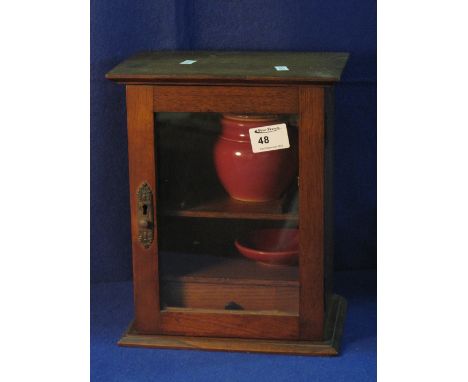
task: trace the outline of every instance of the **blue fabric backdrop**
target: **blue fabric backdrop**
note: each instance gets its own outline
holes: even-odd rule
[[[352,54],[341,83],[336,88],[335,231],[336,245],[335,264],[337,269],[355,269],[374,268],[376,264],[376,0],[298,0],[294,1],[264,0],[199,1],[141,0],[91,0],[91,271],[92,281],[118,281],[131,279],[131,261],[127,156],[125,118],[124,88],[104,79],[105,73],[125,58],[139,51],[150,50],[279,50],[302,51],[346,51]]]

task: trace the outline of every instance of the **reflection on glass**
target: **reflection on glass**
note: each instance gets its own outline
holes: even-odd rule
[[[161,113],[156,115],[155,124],[158,181],[157,210],[157,225],[159,244],[161,309],[202,309],[230,311],[237,310],[290,314],[298,314],[299,289],[297,260],[299,243],[297,202],[298,198],[297,175],[297,127],[287,121],[295,120],[294,116],[274,115],[240,115],[208,113]],[[251,136],[257,129],[260,133],[254,137],[257,145],[266,150],[255,154]],[[278,141],[275,132],[286,134],[288,142]]]

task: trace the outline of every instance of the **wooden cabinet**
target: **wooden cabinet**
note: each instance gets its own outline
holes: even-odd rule
[[[123,62],[107,74],[107,78],[126,86],[135,320],[118,344],[128,346],[164,347],[302,354],[337,354],[346,304],[343,298],[332,294],[332,250],[333,85],[339,78],[348,56],[342,53],[231,52],[153,52],[138,55]],[[259,202],[234,199],[222,184],[213,159],[213,150],[221,134],[221,115],[234,115],[247,118],[273,117],[287,132],[289,147],[278,150],[292,150],[296,156],[297,173],[278,198]],[[297,262],[273,265],[261,263],[242,256],[234,243],[264,230],[277,230],[279,236],[287,230],[298,230]],[[275,176],[267,165],[262,165],[265,176]],[[239,182],[252,182],[251,172],[248,178],[239,178]],[[260,155],[276,150],[271,147]],[[250,138],[241,132],[246,142]]]

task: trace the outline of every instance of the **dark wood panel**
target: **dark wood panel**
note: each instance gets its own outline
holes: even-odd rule
[[[226,81],[272,83],[321,82],[332,83],[339,80],[343,69],[348,59],[348,53],[320,52],[252,52],[180,51],[171,52],[167,51],[140,53],[126,60],[105,75],[109,79],[122,82],[145,81],[153,83],[172,82],[205,82],[214,81],[221,82]],[[196,60],[196,62],[190,65],[179,64],[186,60]],[[290,70],[277,71],[274,66],[285,66]]]
[[[198,309],[203,309],[226,310],[227,314],[231,310],[282,312],[294,314],[298,315],[299,295],[299,285],[294,286],[280,285],[276,286],[272,283],[265,285],[223,281],[214,280],[212,283],[210,279],[199,279],[195,281],[175,281],[162,280],[162,302],[169,307],[178,307]]]
[[[213,282],[218,282],[227,281],[231,283],[254,285],[273,285],[298,286],[299,278],[298,269],[297,265],[272,265],[262,264],[243,257],[226,254],[218,254],[218,256],[188,253],[181,253],[160,251],[159,256],[161,277],[167,280],[179,280],[196,282],[201,279],[209,279]]]
[[[213,256],[196,254],[174,253],[159,252],[160,265],[160,277],[162,285],[161,306],[212,309],[228,309],[286,312],[298,315],[299,293],[298,267],[283,265],[271,266],[262,264],[237,256]]]
[[[331,356],[339,354],[346,311],[346,301],[342,297],[334,295],[330,302],[330,308],[327,318],[323,341],[304,341],[253,339],[227,338],[157,335],[142,335],[136,332],[132,324],[120,340],[118,345],[133,347],[160,348],[203,350],[222,351],[268,353],[278,354]]]
[[[333,183],[334,155],[334,88],[327,88],[325,91],[325,148],[324,191],[324,272],[325,304],[325,309],[328,310],[330,305],[329,302],[333,295],[333,279],[334,237],[334,187]]]
[[[298,92],[296,87],[249,87],[227,86],[154,86],[154,112],[187,112],[254,113],[297,113],[298,109]]]
[[[324,87],[302,87],[300,90],[299,143],[300,150],[299,163],[299,204],[300,256],[299,260],[300,270],[300,339],[317,340],[322,339],[324,318],[324,210]]]
[[[223,313],[212,311],[204,311],[172,308],[168,310],[161,311],[160,320],[160,327],[161,333],[166,334],[186,335],[195,336],[208,336],[250,338],[287,339],[297,339],[299,334],[299,324],[297,315],[275,314],[275,315],[262,312],[255,313],[238,311],[231,311],[228,313]]]
[[[259,229],[270,228],[297,228],[297,221],[291,221],[266,220],[248,219],[224,219],[202,218],[192,218],[168,217],[158,219],[159,247],[160,251],[164,251],[176,253],[187,253],[201,255],[207,255],[224,258],[236,256],[240,256],[235,246],[235,240],[242,238],[254,231]],[[201,266],[202,259],[197,260]],[[256,268],[255,272],[259,272]]]
[[[159,302],[158,264],[157,251],[157,236],[155,231],[155,238],[149,248],[144,248],[138,240],[139,231],[137,213],[137,190],[144,182],[148,183],[154,193],[156,189],[155,184],[154,124],[152,107],[153,97],[153,88],[148,86],[127,86],[126,93],[127,111],[129,169],[131,218],[134,291],[135,317],[135,326],[140,332],[157,333],[158,326]],[[153,216],[157,216],[155,207]]]

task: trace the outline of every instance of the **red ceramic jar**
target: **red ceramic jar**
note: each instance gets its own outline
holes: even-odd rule
[[[274,115],[242,115],[224,114],[221,120],[222,131],[214,147],[214,162],[219,179],[226,190],[232,198],[243,201],[258,202],[273,200],[280,197],[297,173],[297,156],[293,137],[289,136],[291,148],[257,153],[253,153],[249,136],[249,128],[272,125],[284,122]]]

